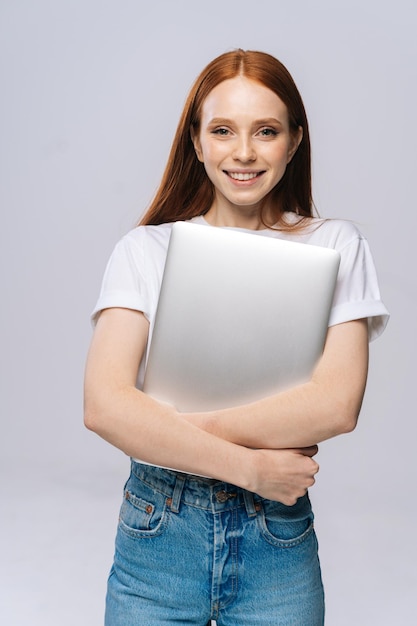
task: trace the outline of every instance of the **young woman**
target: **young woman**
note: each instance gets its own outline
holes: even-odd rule
[[[301,97],[289,73],[278,60],[265,53],[239,50],[216,57],[201,73],[188,96],[160,188],[140,225],[119,241],[108,264],[94,314],[95,328],[87,363],[85,385],[85,425],[132,458],[132,467],[120,513],[114,562],[109,579],[106,609],[106,626],[185,624],[203,625],[215,618],[219,626],[262,625],[320,626],[324,619],[324,600],[311,507],[307,491],[313,484],[319,467],[314,459],[318,442],[354,430],[364,394],[368,363],[368,341],[382,333],[388,313],[381,302],[372,259],[366,241],[352,223],[314,218],[312,209],[309,130]],[[171,225],[176,220],[190,220],[211,227],[235,227],[263,235],[334,248],[341,252],[341,262],[324,352],[310,382],[247,405],[207,413],[181,414],[172,406],[160,403],[142,392],[146,347],[151,337]]]

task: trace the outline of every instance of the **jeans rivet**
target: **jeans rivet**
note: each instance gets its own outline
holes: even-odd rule
[[[217,491],[215,498],[216,496],[216,500],[220,503],[223,503],[227,501],[229,499],[229,495],[226,491],[222,490],[218,492]]]

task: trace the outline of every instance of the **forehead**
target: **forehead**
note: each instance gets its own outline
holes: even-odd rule
[[[238,76],[224,81],[212,89],[204,101],[202,109],[202,122],[207,122],[212,118],[226,118],[240,116],[248,118],[252,117],[257,119],[275,117],[282,122],[288,121],[288,113],[286,105],[283,102],[273,91],[261,84],[255,81],[242,76]]]

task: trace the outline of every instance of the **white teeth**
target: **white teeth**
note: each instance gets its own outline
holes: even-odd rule
[[[255,172],[249,173],[233,172],[229,172],[229,176],[233,179],[242,181],[249,180],[253,179],[254,178],[259,174]]]

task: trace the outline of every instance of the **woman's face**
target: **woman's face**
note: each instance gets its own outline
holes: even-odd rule
[[[207,174],[215,188],[215,200],[206,217],[213,224],[258,228],[261,202],[281,179],[302,138],[302,128],[295,136],[290,132],[287,108],[280,98],[272,91],[255,81],[240,76],[222,82],[210,92],[203,104],[199,136],[192,137],[198,159],[204,164]]]

